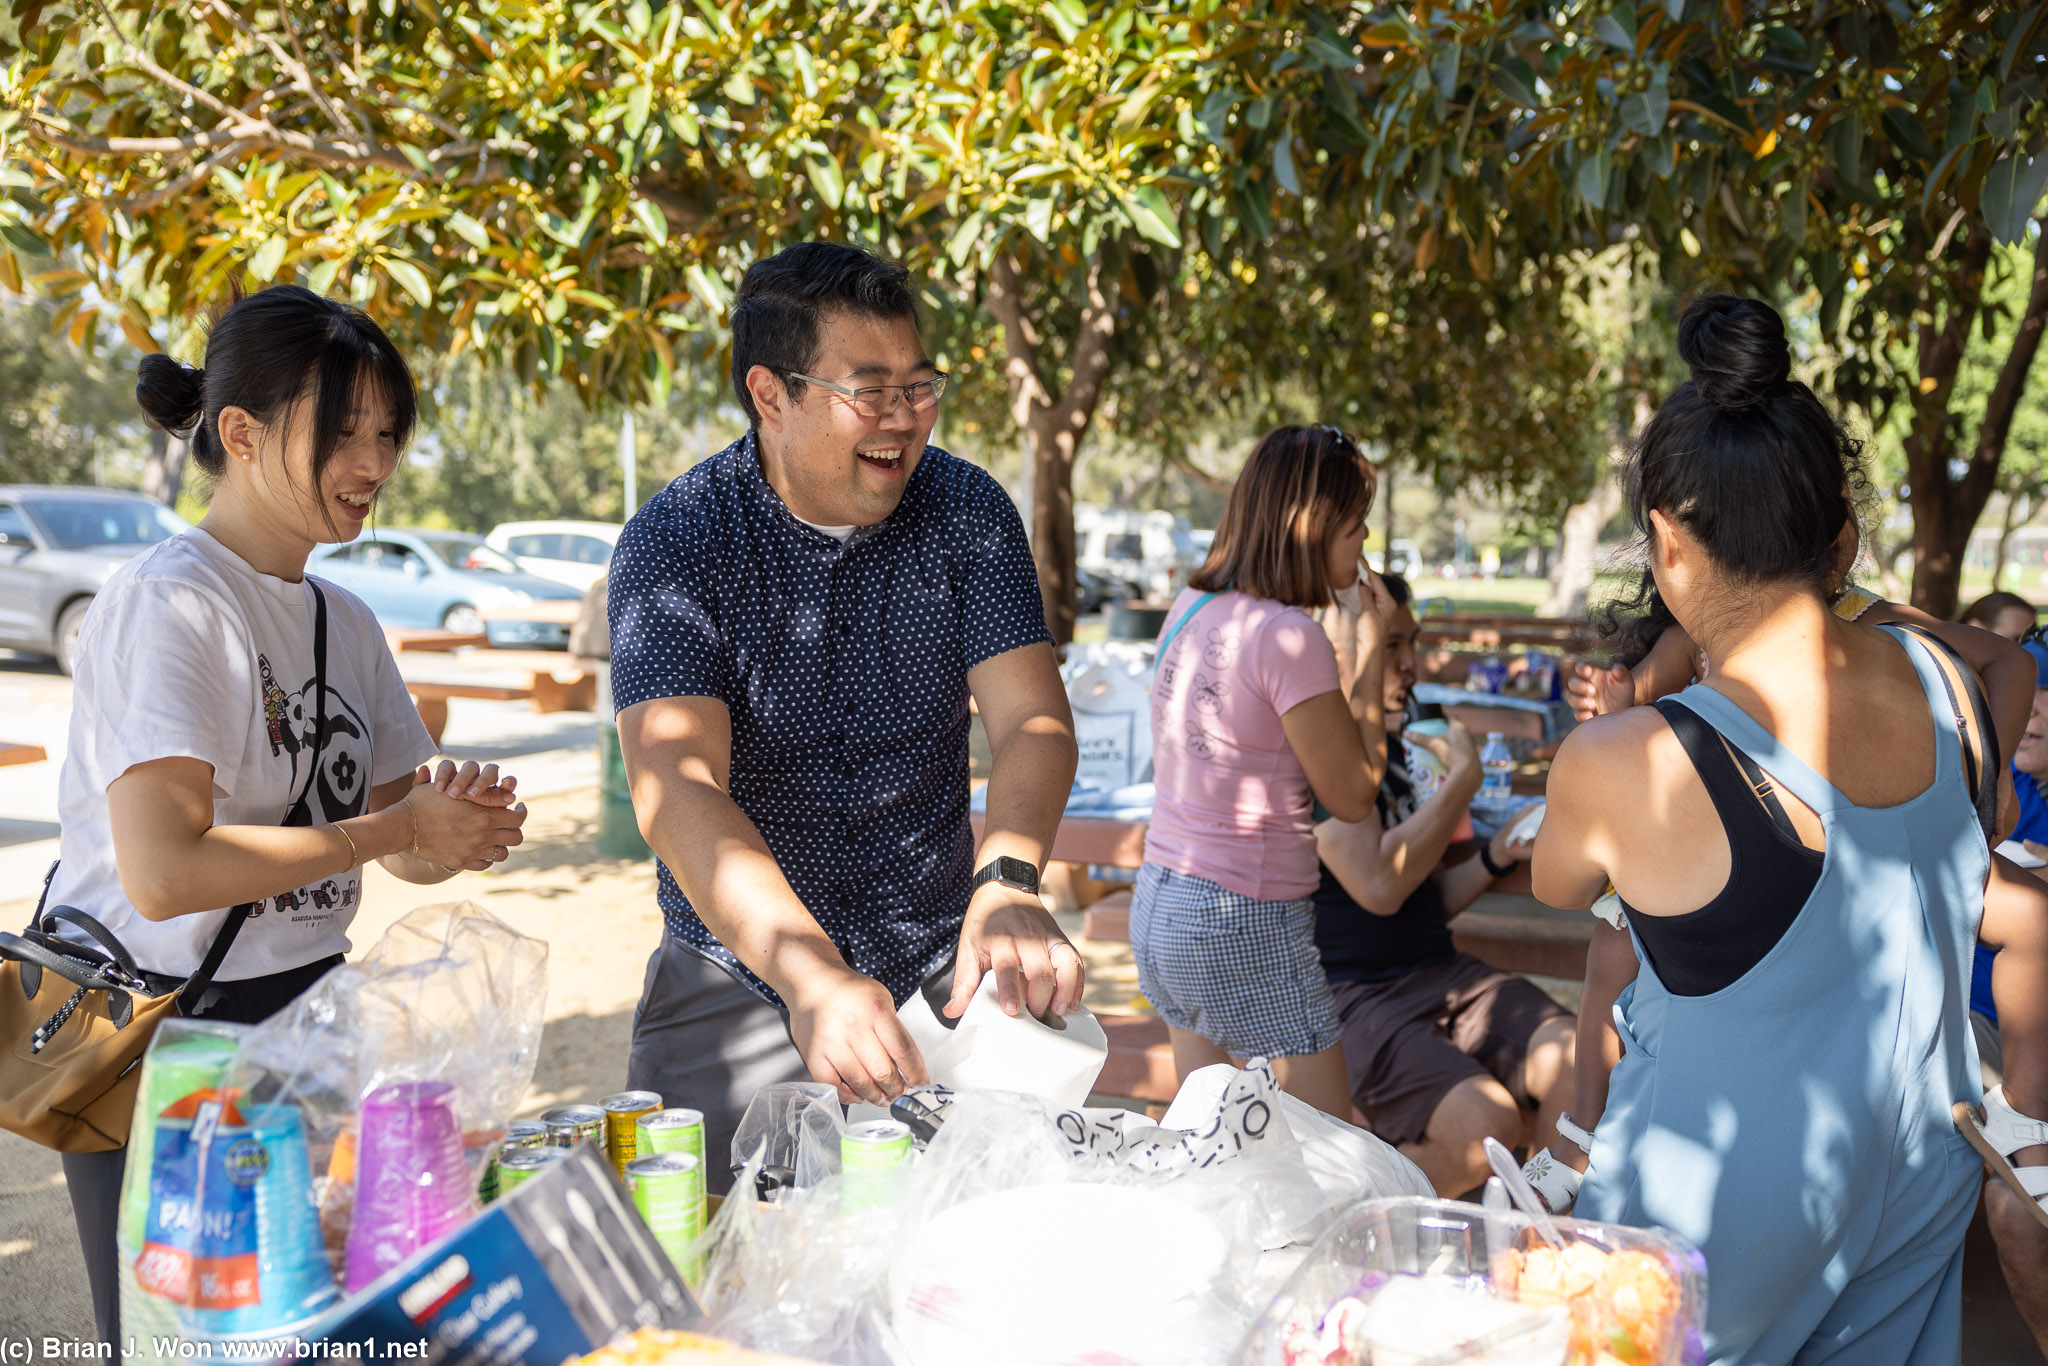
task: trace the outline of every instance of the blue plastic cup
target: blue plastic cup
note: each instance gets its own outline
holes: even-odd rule
[[[211,1137],[203,1177],[220,1195],[205,1197],[204,1204],[216,1212],[233,1212],[232,1223],[201,1245],[190,1304],[180,1315],[194,1336],[216,1337],[271,1333],[305,1322],[338,1298],[314,1200],[310,1157],[302,1119],[294,1106],[262,1103],[244,1108],[242,1125],[224,1125]]]

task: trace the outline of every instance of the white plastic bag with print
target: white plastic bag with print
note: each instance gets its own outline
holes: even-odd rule
[[[1150,699],[1153,676],[1152,643],[1118,640],[1071,646],[1062,673],[1074,719],[1079,756],[1076,782],[1108,790],[1151,781],[1153,746]]]

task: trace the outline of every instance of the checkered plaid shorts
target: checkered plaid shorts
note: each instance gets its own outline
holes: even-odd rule
[[[1236,1058],[1306,1056],[1339,1043],[1340,1023],[1314,940],[1314,913],[1312,900],[1263,901],[1243,896],[1208,880],[1147,862],[1140,872],[1132,900],[1130,931],[1141,991],[1171,1027],[1196,1032]]]

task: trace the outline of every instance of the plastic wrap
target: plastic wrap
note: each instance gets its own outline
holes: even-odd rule
[[[1426,1187],[1413,1164],[1360,1131],[1352,1144],[1295,1111],[1264,1064],[1191,1078],[1172,1129],[1121,1109],[1056,1110],[1034,1096],[919,1088],[918,1111],[936,1120],[936,1132],[877,1201],[869,1184],[855,1200],[829,1151],[839,1129],[836,1103],[796,1087],[767,1088],[744,1121],[733,1151],[751,1162],[697,1249],[707,1268],[699,1289],[715,1331],[752,1348],[846,1366],[930,1366],[969,1360],[999,1366],[1046,1366],[1094,1359],[1129,1366],[1222,1366],[1266,1296],[1247,1301],[1245,1286],[1274,1284],[1261,1252],[1322,1229],[1335,1211],[1365,1196]],[[764,1163],[802,1170],[803,1176],[768,1204],[744,1198]],[[1020,1321],[1017,1308],[1035,1303],[1058,1311]],[[1128,1247],[1129,1256],[1104,1261],[1099,1248]]]
[[[1525,1216],[1452,1201],[1404,1197],[1369,1201],[1347,1212],[1324,1235],[1247,1333],[1235,1359],[1236,1366],[1443,1366],[1695,1366],[1702,1359],[1698,1331],[1707,1292],[1704,1263],[1698,1251],[1671,1234],[1563,1218],[1554,1221],[1569,1243],[1559,1250],[1540,1239]]]
[[[198,1341],[275,1335],[330,1305],[348,1269],[363,1281],[476,1212],[476,1184],[511,1112],[532,1084],[546,998],[546,947],[467,902],[420,908],[392,927],[361,961],[335,968],[278,1015],[254,1027],[175,1019],[160,1028],[145,1059],[122,1201],[123,1314],[130,1327]],[[354,1227],[359,1155],[379,1171],[377,1217],[386,1229],[374,1251],[359,1251],[368,1231]],[[358,1142],[366,1112],[379,1126],[365,1153]]]

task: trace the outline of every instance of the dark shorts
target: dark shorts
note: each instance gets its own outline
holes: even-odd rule
[[[1498,1080],[1525,1111],[1536,1108],[1525,1086],[1524,1065],[1533,1033],[1550,1020],[1571,1016],[1532,982],[1460,953],[1387,982],[1332,982],[1342,1033],[1342,1044],[1352,1098],[1379,1138],[1395,1146],[1421,1139],[1436,1108],[1455,1087],[1470,1078],[1489,1075]]]

